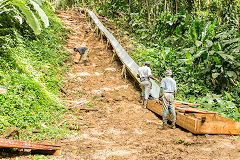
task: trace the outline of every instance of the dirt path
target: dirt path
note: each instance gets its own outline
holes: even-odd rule
[[[75,64],[69,68],[64,78],[66,84],[65,88],[70,95],[62,98],[65,100],[82,102],[78,104],[74,103],[69,103],[68,107],[71,113],[65,116],[69,119],[76,122],[80,120],[86,124],[71,137],[61,140],[62,148],[62,156],[56,158],[69,160],[78,159],[102,160],[103,159],[132,159],[130,160],[139,159],[240,159],[240,142],[239,137],[218,135],[203,135],[199,136],[193,135],[189,132],[178,127],[176,130],[169,129],[163,131],[159,129],[162,125],[161,119],[147,109],[143,109],[139,102],[140,98],[140,93],[135,89],[130,81],[121,78],[121,66],[118,62],[111,63],[112,52],[106,49],[106,45],[100,41],[97,35],[90,30],[84,15],[76,12],[66,12],[58,11],[58,15],[66,25],[67,28],[71,30],[66,48],[70,50],[74,47],[78,47],[85,42],[90,51],[86,67],[79,64]],[[99,110],[87,112],[79,108],[93,108]]]

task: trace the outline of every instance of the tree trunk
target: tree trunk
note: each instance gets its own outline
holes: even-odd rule
[[[147,8],[146,6],[147,12],[148,22],[150,22],[150,13],[148,0],[146,0]]]
[[[165,6],[164,4],[165,8],[164,6],[164,12],[165,16],[164,17],[164,22],[166,19],[167,7],[167,0],[165,0]]]
[[[178,12],[178,0],[175,0],[176,10],[176,15]]]
[[[199,0],[199,13],[201,9],[201,0]]]
[[[156,9],[156,17],[158,17],[159,13],[159,0],[157,0]]]
[[[105,16],[107,16],[107,7],[106,0],[105,1]]]
[[[129,0],[129,16],[131,12],[131,0]]]

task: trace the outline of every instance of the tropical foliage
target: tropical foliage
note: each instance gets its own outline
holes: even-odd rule
[[[29,0],[28,2],[23,0],[8,0],[4,1],[0,1],[0,12],[1,16],[5,17],[9,21],[4,21],[7,23],[11,22],[11,24],[18,23],[21,25],[25,25],[23,24],[24,22],[27,23],[29,25],[36,35],[40,34],[41,30],[41,25],[37,17],[36,16],[38,16],[39,16],[43,23],[45,27],[48,27],[49,26],[49,22],[48,18],[45,13],[41,8],[39,5],[42,5],[41,1],[37,1]],[[31,7],[35,8],[34,9],[32,12]],[[37,12],[37,14],[35,15],[34,12]],[[1,24],[4,25],[4,24],[5,23]],[[24,19],[25,21],[22,20]]]
[[[239,108],[240,104],[240,83],[239,79],[240,73],[240,41],[239,0],[124,0],[50,0],[57,7],[67,8],[74,6],[82,6],[90,8],[101,15],[113,19],[131,38],[135,48],[128,52],[139,63],[148,60],[152,61],[152,68],[154,75],[162,78],[166,68],[171,68],[178,83],[178,91],[177,98],[179,99],[203,104],[202,108],[215,111],[222,115],[236,120],[240,120]],[[48,0],[0,0],[0,88],[6,88],[6,93],[0,94],[0,134],[9,126],[15,126],[23,130],[22,138],[40,139],[44,137],[59,137],[69,132],[64,128],[55,124],[62,119],[62,114],[65,110],[57,97],[59,93],[57,83],[61,83],[60,73],[64,72],[63,61],[69,57],[67,53],[61,51],[62,47],[61,37],[65,36],[66,32],[58,18],[54,15],[53,8]],[[33,136],[31,130],[39,130],[41,134]]]
[[[83,5],[95,11],[99,14],[114,19],[116,23],[129,33],[132,39],[135,39],[135,50],[129,52],[137,62],[143,62],[146,60],[153,62],[152,68],[155,75],[160,77],[164,76],[165,69],[170,67],[174,73],[174,77],[177,81],[179,90],[177,97],[179,99],[203,104],[206,109],[217,111],[224,115],[240,121],[239,107],[240,109],[240,83],[239,79],[240,73],[240,38],[240,1],[238,0],[138,0],[107,0],[103,1],[95,0],[84,0],[80,2],[75,0],[69,1],[62,0],[62,6],[66,5],[67,7]]]
[[[68,55],[67,53],[61,51],[62,47],[61,37],[65,36],[66,31],[60,21],[55,15],[48,1],[34,0],[8,0],[6,1],[1,1],[0,14],[0,42],[1,46],[0,51],[0,88],[6,89],[6,93],[0,94],[0,134],[8,127],[13,126],[17,126],[19,130],[23,130],[20,138],[34,140],[48,137],[49,138],[62,136],[69,131],[55,124],[62,119],[62,114],[65,110],[64,106],[58,100],[59,89],[56,83],[61,83],[61,79],[58,75],[64,71],[62,66],[63,61],[67,59]],[[40,134],[32,135],[32,130],[39,130]]]

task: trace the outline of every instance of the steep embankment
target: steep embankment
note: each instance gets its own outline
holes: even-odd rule
[[[101,42],[96,34],[91,31],[85,15],[77,12],[65,12],[59,11],[58,15],[66,25],[67,28],[71,30],[66,47],[72,54],[72,59],[74,55],[72,51],[72,47],[80,47],[83,42],[90,50],[87,66],[83,66],[80,64],[69,65],[73,62],[68,62],[69,67],[67,73],[64,78],[66,86],[64,87],[69,94],[67,96],[63,95],[62,99],[69,102],[67,104],[69,111],[65,116],[71,121],[82,126],[76,132],[72,137],[61,140],[62,148],[62,156],[58,157],[60,159],[115,159],[145,159],[238,159],[240,156],[240,141],[238,137],[218,135],[193,135],[189,132],[180,128],[173,130],[169,129],[163,131],[159,129],[162,124],[161,119],[148,110],[143,108],[139,101],[140,99],[140,94],[130,81],[121,78],[121,65],[116,61],[111,64],[112,55],[112,51],[106,49],[105,43]],[[87,112],[81,108],[96,110]],[[78,101],[73,104],[72,101]]]
[[[61,22],[50,7],[47,1],[42,3],[41,7],[47,16],[45,19],[50,24],[47,28],[42,27],[40,35],[35,35],[32,30],[25,21],[25,16],[19,8],[13,5],[9,5],[14,1],[1,1],[0,3],[6,2],[7,6],[1,8],[0,25],[0,88],[3,88],[4,92],[0,93],[0,134],[3,134],[3,137],[8,136],[3,133],[12,127],[17,127],[20,133],[20,140],[28,140],[33,141],[56,138],[69,131],[55,125],[63,117],[61,116],[65,109],[62,103],[58,103],[59,88],[57,85],[61,80],[59,74],[63,73],[64,67],[62,67],[63,63],[68,57],[68,53],[63,51],[63,44],[62,40],[65,34],[67,34]],[[23,1],[13,2],[17,5],[23,5],[24,7],[25,14],[29,13],[28,18],[31,19],[30,8],[33,9],[32,5],[27,4]],[[32,17],[33,23],[38,22],[38,20]],[[2,12],[2,10],[8,11],[8,9],[12,12]],[[21,22],[16,19],[22,19]],[[33,10],[36,14],[37,10]],[[32,133],[37,130],[37,133]]]

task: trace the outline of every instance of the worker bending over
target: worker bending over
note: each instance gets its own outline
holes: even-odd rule
[[[82,64],[85,65],[86,64],[86,60],[88,55],[88,51],[89,49],[87,47],[83,46],[79,48],[74,48],[74,51],[77,52],[76,57],[75,55],[74,61],[75,63],[79,63],[83,56],[83,60]]]
[[[149,97],[150,92],[152,84],[150,80],[150,78],[151,78],[159,82],[159,80],[152,76],[151,70],[150,67],[150,63],[151,62],[147,61],[145,62],[145,66],[139,67],[138,72],[138,78],[140,78],[141,84],[143,86],[142,91],[142,96],[143,102],[145,109],[147,106],[147,101]]]
[[[160,97],[158,97],[162,100],[163,108],[163,125],[162,129],[166,129],[167,125],[167,121],[168,109],[172,117],[172,121],[171,128],[173,129],[177,128],[175,126],[176,120],[176,116],[174,102],[174,98],[176,94],[177,89],[176,82],[171,76],[172,75],[172,71],[169,69],[167,69],[166,72],[166,77],[162,79],[160,87]]]

